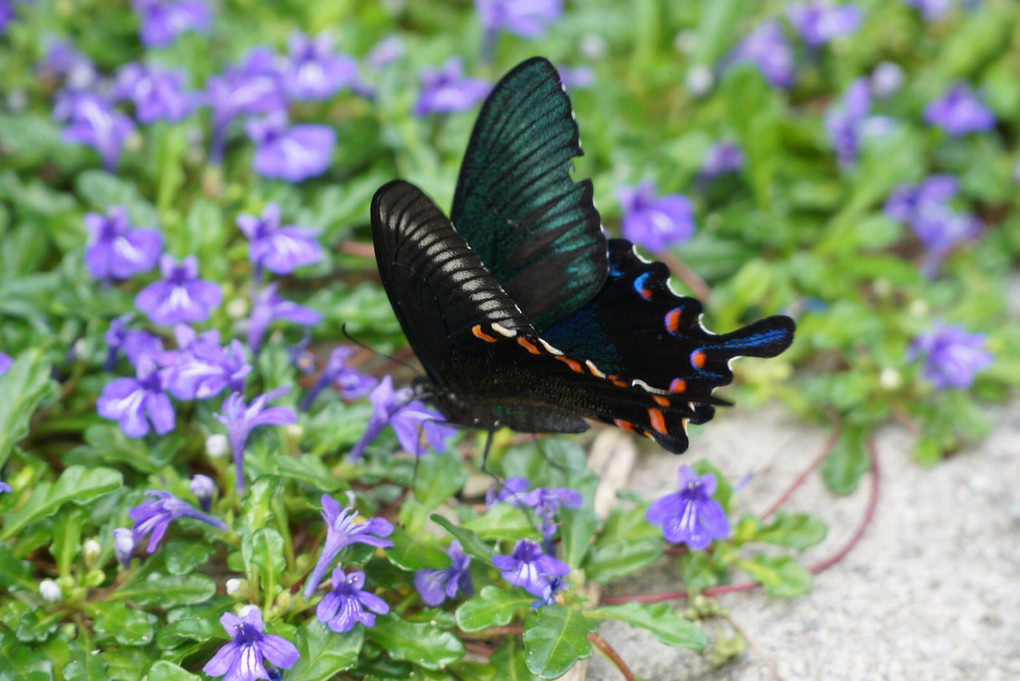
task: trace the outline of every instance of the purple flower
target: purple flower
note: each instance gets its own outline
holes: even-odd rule
[[[455,428],[443,424],[443,416],[427,408],[419,400],[412,400],[413,390],[409,388],[394,391],[391,377],[386,375],[369,396],[374,409],[364,434],[351,450],[348,459],[353,460],[360,458],[366,445],[377,436],[387,424],[392,425],[402,449],[419,457],[423,452],[424,445],[438,452],[446,451],[444,439],[457,432]]]
[[[147,66],[136,63],[130,63],[123,66],[118,72],[115,93],[115,99],[129,99],[134,103],[136,116],[141,123],[151,123],[157,120],[179,121],[187,117],[193,110],[197,100],[196,95],[184,91],[184,80],[185,76],[183,72],[166,70],[156,66]]]
[[[137,543],[148,534],[149,540],[146,551],[151,554],[157,549],[171,521],[182,516],[202,521],[222,531],[227,531],[227,525],[217,518],[203,512],[166,491],[150,490],[145,493],[153,498],[129,510],[129,517],[134,521],[131,529],[133,542]]]
[[[204,321],[221,302],[221,290],[217,284],[199,279],[197,259],[193,256],[188,256],[178,264],[171,255],[163,255],[160,261],[160,269],[163,278],[148,285],[135,298],[135,306],[145,313],[152,322],[158,324],[171,325]]]
[[[943,174],[937,174],[929,177],[917,185],[902,184],[895,188],[888,198],[883,209],[886,215],[894,220],[906,223],[911,223],[918,220],[923,220],[925,215],[937,209],[955,196],[958,191],[958,183],[954,176]]]
[[[729,173],[738,171],[742,167],[744,160],[742,152],[736,144],[729,142],[722,142],[712,146],[706,154],[699,172],[699,176],[707,180]]]
[[[861,10],[852,4],[834,6],[825,0],[811,0],[808,2],[791,5],[788,10],[788,17],[806,45],[813,47],[824,45],[835,38],[855,32],[861,23]]]
[[[472,107],[486,96],[491,86],[484,80],[463,78],[463,63],[459,58],[450,57],[439,70],[425,69],[421,75],[422,90],[412,112],[417,116],[424,116],[431,113],[445,113],[462,111]]]
[[[143,330],[137,329],[128,329],[127,325],[131,320],[133,315],[128,314],[112,320],[109,327],[104,336],[105,341],[108,347],[104,369],[110,372],[114,369],[119,351],[123,350],[130,363],[137,367],[141,357],[147,355],[151,357],[156,357],[164,351],[161,339]]]
[[[283,81],[288,96],[295,100],[316,100],[327,99],[345,87],[353,85],[358,79],[358,65],[355,59],[347,55],[335,53],[333,49],[333,38],[324,32],[311,39],[301,33],[291,33],[288,43],[289,57],[287,65],[283,70]]]
[[[143,355],[138,362],[136,378],[123,377],[115,379],[104,387],[96,403],[98,414],[104,418],[118,420],[121,429],[127,436],[135,438],[144,436],[149,432],[150,422],[157,434],[162,435],[174,429],[175,421],[174,411],[169,399],[164,392],[165,388],[161,375],[152,357]]]
[[[131,560],[136,544],[132,531],[129,528],[119,527],[113,530],[114,544],[114,549],[117,560],[123,569],[129,569]]]
[[[985,132],[993,129],[996,123],[994,114],[980,101],[967,84],[957,83],[949,88],[941,97],[929,103],[924,112],[924,122],[939,127],[951,136],[959,136],[972,132]]]
[[[905,78],[903,69],[896,63],[887,61],[883,61],[876,65],[871,75],[871,85],[874,95],[879,98],[887,98],[899,91],[903,84]]]
[[[361,590],[365,583],[365,575],[361,572],[353,572],[347,576],[340,567],[333,570],[332,579],[333,589],[321,600],[316,609],[316,616],[334,632],[341,633],[350,631],[358,621],[367,628],[375,624],[375,616],[365,609],[381,615],[389,612],[389,607],[381,598],[367,591]]]
[[[14,17],[14,0],[0,0],[0,33],[2,33],[6,26]]]
[[[541,606],[546,605],[551,605],[555,604],[555,600],[556,594],[566,589],[566,584],[560,577],[554,577],[549,579],[544,588],[539,600],[533,602],[531,606],[535,609]]]
[[[250,433],[256,428],[263,425],[280,425],[296,423],[296,415],[291,409],[279,406],[266,408],[267,402],[289,392],[290,386],[282,386],[253,399],[250,405],[246,405],[243,395],[235,392],[225,399],[220,413],[212,415],[227,427],[229,441],[235,465],[236,477],[235,484],[238,494],[243,493],[245,486],[243,467],[244,449]]]
[[[219,345],[219,331],[211,330],[198,335],[188,326],[178,325],[175,330],[179,350],[166,354],[164,363],[169,365],[165,372],[166,387],[173,396],[182,400],[201,400],[213,397],[227,387],[234,393],[243,392],[246,377],[253,367],[246,362],[244,347],[239,340],[233,339],[226,348]]]
[[[468,596],[475,594],[469,570],[471,558],[464,553],[458,541],[453,540],[447,550],[452,562],[448,568],[419,570],[415,572],[414,585],[426,605],[433,607],[440,605],[447,598],[453,599],[460,592]]]
[[[64,78],[67,86],[73,90],[83,90],[93,86],[97,79],[97,73],[94,65],[88,57],[75,49],[70,43],[48,37],[44,41],[46,51],[43,57],[36,65],[36,70],[39,75],[48,78]]]
[[[390,35],[376,43],[369,51],[364,60],[371,69],[378,70],[394,62],[404,56],[406,51],[404,42],[399,35]]]
[[[220,623],[232,640],[223,646],[203,668],[204,673],[214,677],[223,676],[225,681],[250,681],[273,678],[266,668],[264,660],[277,667],[286,669],[292,667],[299,658],[299,652],[293,644],[282,637],[264,633],[263,621],[259,609],[253,606],[249,606],[241,618],[229,612],[221,616]]]
[[[520,507],[522,495],[525,491],[530,486],[530,482],[525,478],[517,476],[510,476],[500,484],[494,481],[487,490],[486,495],[486,508],[489,509],[496,503],[501,502],[506,502],[516,507]]]
[[[516,544],[511,555],[497,555],[492,558],[493,564],[502,571],[502,577],[510,583],[522,587],[532,595],[541,597],[553,578],[566,576],[570,570],[569,566],[553,557],[544,553],[537,542],[521,538]]]
[[[274,112],[261,119],[250,119],[245,127],[249,136],[257,146],[253,161],[253,169],[263,177],[296,183],[322,174],[328,169],[336,139],[335,131],[328,126],[307,124],[288,126],[286,113]]]
[[[520,503],[533,509],[536,515],[541,521],[540,531],[546,544],[546,550],[551,552],[551,540],[556,530],[555,520],[559,507],[579,508],[582,503],[581,493],[569,488],[537,488],[520,496]]]
[[[146,47],[157,47],[170,44],[180,34],[191,31],[198,32],[207,32],[211,22],[211,12],[205,0],[132,0],[132,4],[141,21],[141,40]]]
[[[369,394],[379,381],[373,377],[364,374],[346,365],[346,361],[354,352],[354,348],[339,346],[333,349],[327,362],[314,386],[308,391],[299,404],[300,410],[307,410],[321,391],[331,384],[335,386],[341,397],[345,399],[355,399]]]
[[[7,483],[0,480],[0,493],[8,493],[12,492],[12,487]]]
[[[364,544],[378,548],[392,547],[394,542],[384,539],[393,533],[393,525],[383,518],[358,519],[358,510],[351,505],[343,509],[337,501],[327,494],[322,494],[321,501],[323,508],[321,514],[326,524],[327,536],[313,571],[307,579],[302,593],[306,599],[311,597],[332,561],[343,548],[358,543]]]
[[[973,216],[955,211],[948,203],[959,190],[955,178],[949,175],[933,175],[917,186],[901,185],[895,189],[886,201],[884,212],[891,218],[909,225],[926,250],[926,255],[920,269],[929,277],[934,276],[946,255],[963,242],[977,237],[982,228],[982,222]]]
[[[216,491],[216,485],[212,478],[203,474],[195,474],[189,483],[189,490],[195,497],[198,501],[203,511],[209,511],[214,496]]]
[[[85,264],[90,274],[97,279],[125,279],[154,268],[163,246],[162,234],[155,228],[132,228],[126,209],[122,206],[112,206],[105,216],[90,212],[85,215],[84,223],[90,234],[85,252]]]
[[[645,517],[652,525],[662,525],[665,540],[674,543],[685,543],[697,551],[706,548],[712,540],[725,538],[730,533],[730,524],[721,506],[711,497],[716,487],[716,477],[709,473],[699,477],[689,466],[683,465],[678,469],[679,491],[661,497],[650,504]]]
[[[249,258],[256,268],[264,267],[275,274],[282,275],[290,274],[296,267],[313,264],[321,258],[321,247],[316,238],[318,230],[292,225],[280,227],[280,210],[278,204],[270,203],[265,208],[260,217],[241,213],[236,220],[236,224],[250,241]]]
[[[922,15],[927,22],[937,21],[950,11],[954,0],[903,0],[905,4],[916,7],[921,10]]]
[[[320,313],[280,297],[276,294],[277,284],[266,285],[253,299],[248,332],[248,344],[252,354],[258,354],[264,334],[272,322],[277,319],[282,319],[304,326],[313,326],[319,322],[322,317]]]
[[[9,369],[13,363],[14,360],[8,355],[6,353],[0,352],[0,376],[4,375]]]
[[[617,191],[623,213],[622,228],[623,237],[653,252],[663,251],[671,244],[686,240],[691,236],[695,228],[690,200],[681,195],[668,195],[654,198],[654,185],[650,182],[644,182],[632,188],[622,187]]]
[[[839,104],[829,109],[825,115],[825,126],[836,154],[840,167],[847,167],[856,162],[858,142],[863,127],[866,123],[870,106],[869,82],[864,78],[858,78],[851,83]]]
[[[796,66],[793,51],[783,33],[780,23],[773,18],[763,22],[740,42],[727,60],[731,63],[749,62],[754,64],[768,83],[774,87],[788,89],[794,84]]]
[[[102,97],[93,93],[78,93],[72,98],[66,118],[71,122],[62,132],[62,138],[67,141],[92,147],[100,154],[105,170],[112,172],[116,165],[121,148],[125,140],[135,129],[134,123],[124,114],[113,109],[112,104]]]
[[[222,157],[227,125],[239,114],[265,114],[286,109],[287,104],[280,74],[274,62],[274,53],[270,48],[261,47],[250,50],[242,65],[229,67],[220,75],[209,78],[206,85],[206,100],[212,110],[213,138],[209,159],[217,164]]]
[[[500,30],[505,30],[525,38],[537,38],[542,36],[549,24],[559,18],[562,13],[562,0],[475,0],[475,5],[483,25],[488,33],[494,33]]]
[[[991,364],[994,358],[990,352],[984,349],[985,337],[981,334],[970,334],[963,327],[937,322],[929,333],[918,336],[912,343],[907,352],[908,359],[924,356],[923,376],[938,389],[955,388],[966,388],[972,385],[978,372]]]
[[[595,72],[590,68],[585,66],[573,67],[559,66],[557,69],[562,85],[567,89],[583,89],[591,87],[595,82]]]

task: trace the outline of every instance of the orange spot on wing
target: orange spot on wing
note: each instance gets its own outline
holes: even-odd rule
[[[704,366],[705,361],[706,357],[704,352],[698,351],[692,353],[690,358],[693,367],[700,369]]]
[[[666,435],[667,433],[665,423],[665,419],[663,413],[658,409],[651,408],[648,411],[649,420],[652,427],[656,432],[662,435]]]
[[[652,398],[659,406],[664,407],[669,407],[670,403],[668,398],[664,396],[660,395],[654,395],[653,393]]]
[[[683,379],[677,378],[670,383],[669,392],[674,393],[681,393],[685,392],[686,388],[686,383]]]
[[[484,341],[491,343],[495,343],[497,339],[495,337],[485,334],[482,330],[480,325],[476,325],[471,328],[472,334],[476,337]]]
[[[681,316],[681,308],[675,308],[665,315],[665,324],[668,331],[672,333],[678,333]]]
[[[534,355],[542,354],[536,345],[532,344],[528,340],[521,336],[518,336],[517,339],[518,344],[524,348],[530,353]]]
[[[627,421],[620,419],[614,419],[614,424],[618,427],[629,432],[634,433],[638,432],[635,428],[633,424]]]
[[[579,373],[583,373],[583,369],[581,364],[577,361],[567,357],[563,356],[556,356],[556,360],[557,359],[563,362],[573,371]]]

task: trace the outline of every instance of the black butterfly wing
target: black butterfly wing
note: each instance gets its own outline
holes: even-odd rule
[[[535,335],[533,328],[436,205],[414,185],[395,180],[381,187],[373,198],[371,211],[373,240],[380,276],[400,325],[430,379],[434,401],[451,423],[492,429],[504,425],[532,432],[581,432],[588,427],[582,420],[546,406],[532,414],[527,403],[518,404],[507,397],[507,390],[525,392],[526,384],[511,389],[517,375],[505,378],[508,369],[481,336],[490,337],[491,333]]]
[[[607,272],[607,246],[592,199],[591,181],[574,182],[570,175],[573,158],[582,154],[571,106],[554,65],[537,56],[518,65],[499,81],[480,110],[462,165],[451,210],[452,223],[529,321],[539,331],[581,307],[602,287]]]
[[[580,309],[542,332],[543,338],[569,355],[588,358],[605,371],[640,380],[654,388],[683,396],[695,404],[704,405],[698,423],[712,418],[708,406],[721,403],[711,397],[713,389],[732,382],[731,360],[740,356],[773,357],[784,351],[792,343],[795,325],[791,318],[779,315],[763,319],[730,333],[718,335],[707,331],[699,324],[703,305],[694,298],[676,296],[668,286],[669,270],[663,263],[642,261],[627,240],[611,239],[609,275],[604,286],[593,299]]]

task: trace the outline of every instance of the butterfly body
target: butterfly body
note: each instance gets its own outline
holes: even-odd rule
[[[537,57],[516,67],[497,85],[483,107],[466,154],[449,220],[415,185],[397,180],[382,186],[372,201],[372,232],[381,278],[402,328],[428,376],[420,390],[452,424],[489,430],[505,427],[524,432],[583,432],[590,418],[650,437],[672,452],[687,449],[686,424],[707,422],[722,401],[712,395],[712,389],[733,380],[727,363],[738,355],[775,356],[792,342],[794,322],[785,316],[767,318],[726,335],[710,334],[700,326],[701,303],[672,293],[665,264],[641,260],[627,240],[605,238],[593,203],[591,181],[574,182],[569,173],[571,159],[581,153],[569,102],[552,65]]]

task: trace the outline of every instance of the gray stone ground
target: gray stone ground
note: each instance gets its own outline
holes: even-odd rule
[[[844,560],[817,576],[811,594],[792,600],[774,600],[757,591],[726,595],[720,600],[786,681],[814,680],[839,681],[1020,680],[1020,401],[990,412],[995,428],[987,439],[932,467],[921,467],[911,457],[912,438],[902,427],[891,425],[877,434],[881,483],[876,514],[864,537]],[[736,498],[739,510],[763,510],[823,447],[828,431],[800,423],[776,405],[755,411],[737,406],[699,432],[691,453],[680,459],[665,453],[639,455],[627,486],[651,498],[674,490],[677,464],[707,457],[733,481],[751,471],[755,476]],[[641,679],[755,681],[775,678],[750,648],[741,659],[713,671],[701,655],[664,646],[649,635],[617,623],[607,623],[599,630]],[[829,494],[814,473],[784,507],[820,515],[830,527],[826,541],[804,553],[802,564],[808,565],[830,555],[849,538],[862,516],[868,493],[868,477],[854,495],[840,499]],[[675,590],[677,583],[666,566],[636,582],[610,588],[609,593]],[[587,680],[608,681],[623,677],[597,653],[588,663]]]

